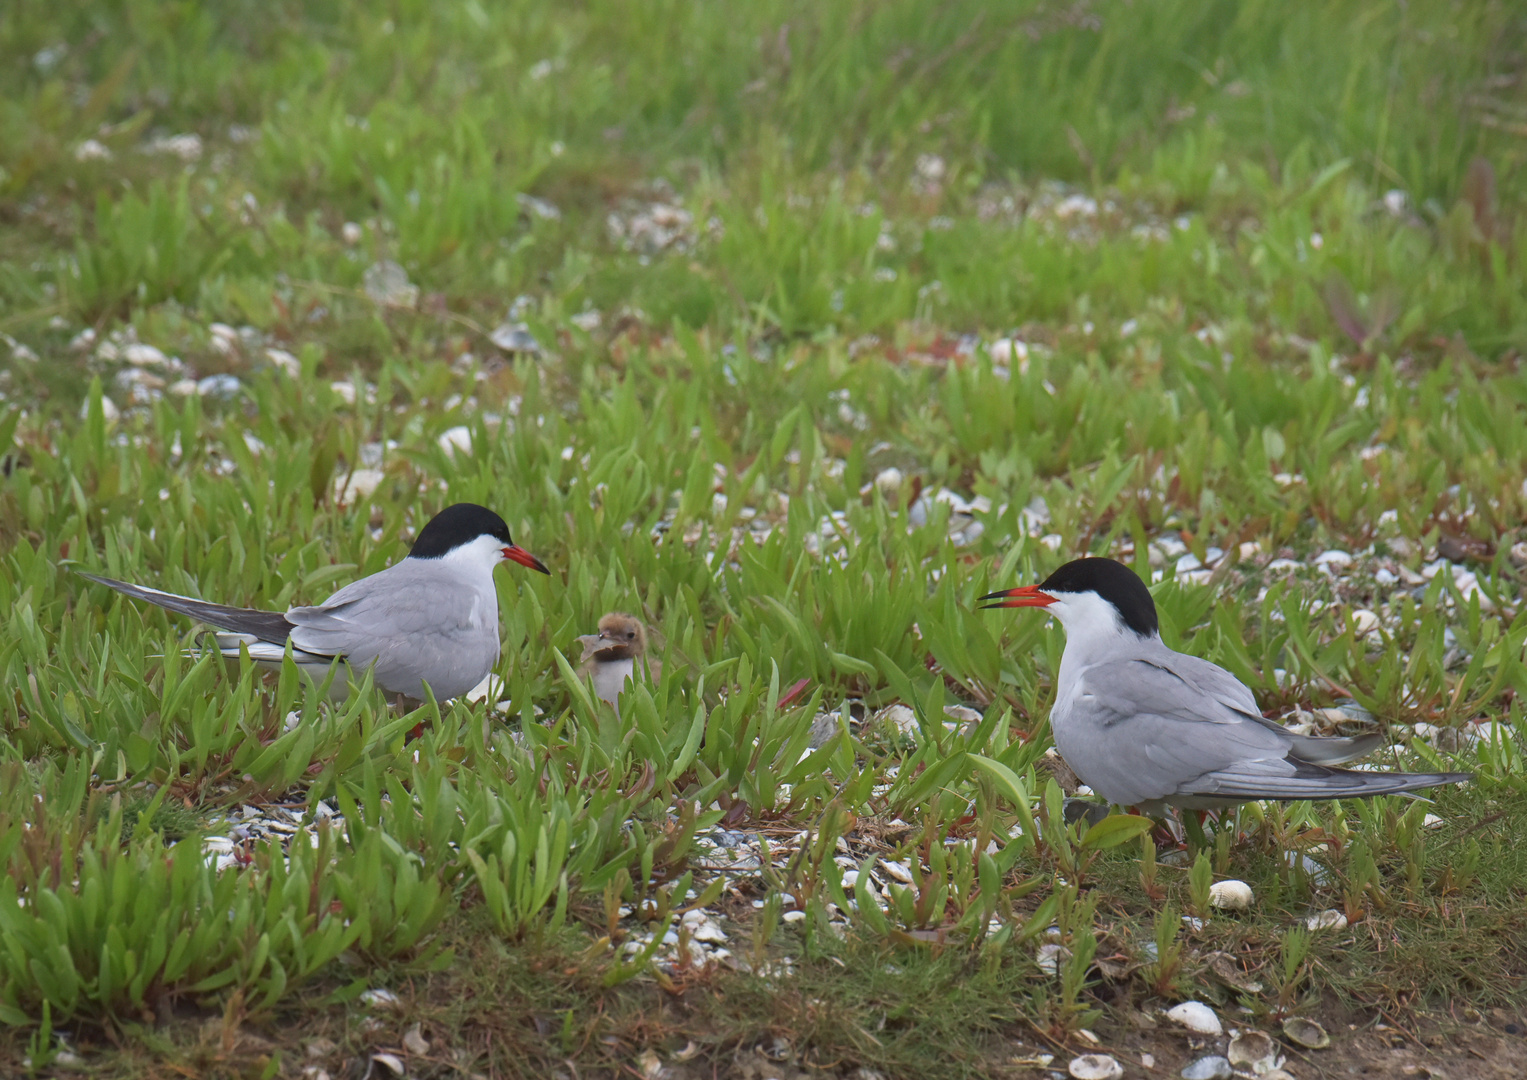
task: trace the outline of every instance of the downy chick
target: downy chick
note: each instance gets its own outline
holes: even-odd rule
[[[584,647],[583,659],[578,671],[579,676],[592,675],[594,688],[598,697],[615,707],[618,715],[618,697],[640,664],[651,683],[656,684],[661,678],[661,661],[646,658],[647,639],[644,625],[632,615],[611,611],[598,620],[598,634],[582,635],[577,639]]]

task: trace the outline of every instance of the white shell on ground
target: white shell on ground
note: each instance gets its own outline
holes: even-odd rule
[[[1119,1080],[1123,1075],[1123,1069],[1119,1062],[1111,1056],[1103,1054],[1090,1054],[1075,1058],[1069,1063],[1068,1072],[1076,1080]]]
[[[1211,907],[1229,910],[1246,910],[1254,903],[1254,891],[1245,881],[1230,879],[1215,883],[1211,886],[1209,894]]]
[[[1188,1001],[1173,1007],[1166,1014],[1168,1018],[1192,1031],[1204,1034],[1219,1035],[1223,1032],[1221,1022],[1211,1008],[1197,1001]]]
[[[1183,1069],[1180,1074],[1183,1080],[1229,1080],[1233,1075],[1233,1070],[1229,1061],[1220,1055],[1202,1057],[1192,1062]]]
[[[1323,1049],[1330,1045],[1330,1038],[1321,1025],[1313,1021],[1299,1017],[1289,1017],[1283,1021],[1283,1031],[1290,1040],[1302,1046],[1313,1049]]]
[[[1048,943],[1040,946],[1036,953],[1036,962],[1040,969],[1050,976],[1057,974],[1060,964],[1071,957],[1071,951],[1061,945],[1053,943]]]
[[[1240,1032],[1230,1042],[1227,1053],[1228,1059],[1232,1065],[1249,1066],[1272,1058],[1276,1055],[1277,1047],[1272,1038],[1263,1032],[1249,1030]]]
[[[1305,921],[1307,928],[1312,931],[1329,930],[1342,930],[1348,926],[1348,920],[1343,913],[1332,909],[1328,909],[1315,915],[1309,916]]]

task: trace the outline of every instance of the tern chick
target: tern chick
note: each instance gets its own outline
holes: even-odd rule
[[[600,618],[598,625],[598,633],[577,637],[584,649],[582,662],[578,670],[579,677],[591,675],[597,696],[615,707],[618,715],[618,699],[628,680],[633,679],[638,664],[646,671],[648,680],[655,685],[661,678],[661,662],[646,657],[647,637],[644,625],[632,615],[611,611]]]

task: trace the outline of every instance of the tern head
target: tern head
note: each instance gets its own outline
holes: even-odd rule
[[[541,561],[513,542],[507,525],[499,515],[484,507],[469,503],[458,503],[439,512],[421,530],[410,551],[409,558],[427,560],[447,560],[468,564],[491,572],[501,561],[509,560],[546,574],[551,572]]]
[[[1069,634],[1076,633],[1094,634],[1130,631],[1141,637],[1154,637],[1159,631],[1154,601],[1146,585],[1135,572],[1125,565],[1111,559],[1088,557],[1066,563],[1041,583],[988,594],[980,599],[996,601],[983,607],[1042,607],[1059,619]]]
[[[598,633],[594,635],[582,635],[578,640],[584,645],[584,659],[594,657],[602,661],[634,659],[643,655],[646,648],[646,635],[644,625],[632,615],[612,611],[601,618],[598,625]]]

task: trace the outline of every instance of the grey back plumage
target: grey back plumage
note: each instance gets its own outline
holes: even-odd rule
[[[499,656],[497,595],[490,577],[481,585],[439,561],[408,559],[343,588],[319,606],[290,608],[285,617],[294,625],[290,636],[295,647],[317,655],[345,656],[357,669],[375,663],[374,682],[390,691],[423,700],[425,680],[438,700],[455,697],[472,688],[489,672]]]
[[[1215,806],[1253,799],[1297,799],[1363,796],[1412,790],[1467,779],[1466,774],[1415,774],[1348,771],[1331,766],[1369,754],[1383,743],[1382,737],[1320,738],[1296,735],[1261,716],[1250,690],[1222,668],[1199,658],[1173,652],[1155,638],[1141,638],[1125,653],[1063,671],[1051,724],[1058,750],[1080,777],[1108,801],[1125,806]]]

